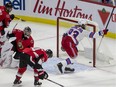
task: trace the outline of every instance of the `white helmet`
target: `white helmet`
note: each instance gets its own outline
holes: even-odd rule
[[[87,24],[87,20],[85,19],[81,19],[78,21],[78,25],[82,25],[85,24],[83,25]]]

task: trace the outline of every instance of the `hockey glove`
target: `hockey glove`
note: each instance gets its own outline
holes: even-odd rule
[[[4,29],[0,31],[0,34],[2,35],[6,34],[5,33]]]
[[[99,31],[99,35],[101,36],[106,35],[109,30],[108,29],[104,29],[104,30]]]
[[[103,31],[105,36],[109,30],[108,29],[104,29]]]
[[[61,45],[61,49],[64,53],[65,50]]]
[[[38,78],[44,80],[42,79],[47,79],[48,77],[48,76],[47,72],[46,72],[42,70],[43,71],[39,71],[38,74]]]
[[[15,17],[15,15],[13,14],[10,15],[11,20],[13,20]]]

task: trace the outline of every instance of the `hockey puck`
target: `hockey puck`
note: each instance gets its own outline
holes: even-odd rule
[[[93,63],[91,61],[88,63]]]

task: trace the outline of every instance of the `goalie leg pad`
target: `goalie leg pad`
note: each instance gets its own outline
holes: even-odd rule
[[[10,51],[6,52],[5,53],[3,57],[2,55],[2,59],[4,59],[4,63],[3,61],[2,67],[7,68],[8,66],[9,68],[12,61],[12,57],[13,51],[8,50]]]

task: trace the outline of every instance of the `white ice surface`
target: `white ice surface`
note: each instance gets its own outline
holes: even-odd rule
[[[60,61],[61,59],[54,57],[50,59],[45,63],[43,65],[44,69],[48,72],[49,76],[49,80],[50,79],[58,83],[63,85],[65,87],[116,87],[116,64],[110,65],[103,67],[102,66],[94,68],[90,66],[87,66],[89,61],[80,58],[79,60],[82,60],[84,64],[78,63],[78,57],[77,59],[77,63],[74,64],[74,66],[76,70],[74,73],[71,73],[59,75],[55,69],[54,65]],[[22,29],[26,26],[30,26],[32,29],[32,35],[34,38],[35,42],[35,46],[38,46],[42,48],[47,49],[49,48],[53,50],[55,56],[56,48],[55,49],[56,45],[56,26],[47,25],[38,23],[28,22],[19,22],[16,28],[22,28]],[[17,69],[10,69],[6,68],[8,69],[0,69],[0,87],[13,87],[13,82],[15,78],[16,72],[17,74]],[[30,67],[27,68],[30,69],[26,71],[21,80],[23,81],[22,86],[23,87],[34,87],[33,82],[33,72]],[[105,38],[104,40],[107,46],[107,48],[102,48],[104,49],[108,49],[107,54],[112,56],[112,57],[116,59],[116,40],[108,39],[110,38]],[[58,85],[53,83],[46,80],[41,80],[42,84],[42,87],[61,87]],[[13,21],[9,27],[8,29],[11,30],[17,22],[18,21]]]

